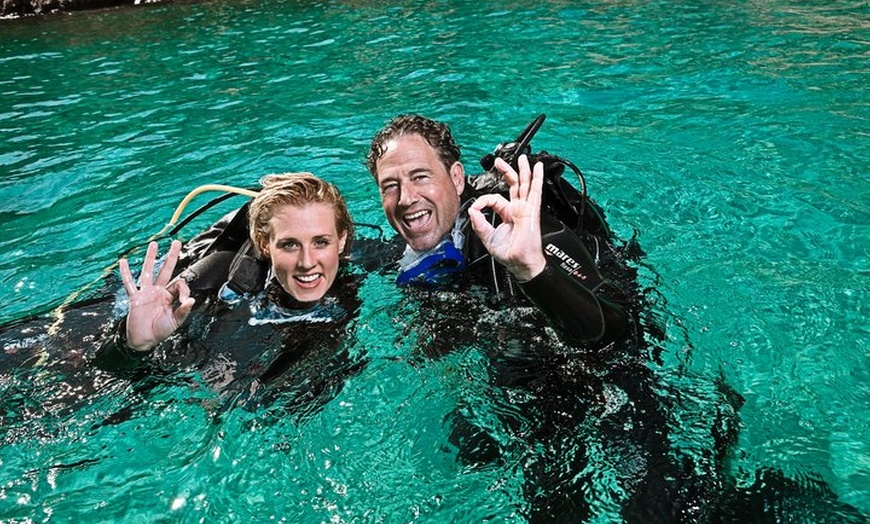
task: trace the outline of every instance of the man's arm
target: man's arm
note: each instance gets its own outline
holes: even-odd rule
[[[531,170],[526,155],[519,157],[520,172],[516,173],[507,163],[500,159],[496,159],[496,167],[504,176],[510,187],[510,201],[497,194],[483,195],[474,202],[469,210],[472,226],[486,249],[498,262],[505,266],[518,281],[523,292],[555,325],[571,342],[596,342],[618,338],[624,334],[629,323],[623,309],[598,294],[605,282],[599,274],[592,258],[576,236],[555,219],[546,225],[547,233],[542,235],[541,212],[541,197],[543,181],[543,164],[537,163]],[[500,216],[501,222],[496,228],[487,221],[482,211],[490,207]]]
[[[550,218],[554,225],[545,224],[542,245],[547,258],[546,268],[533,279],[520,285],[521,290],[545,315],[569,342],[608,342],[623,337],[628,329],[628,318],[623,308],[605,294],[611,289],[610,283],[600,274],[591,255],[577,236],[559,221]]]

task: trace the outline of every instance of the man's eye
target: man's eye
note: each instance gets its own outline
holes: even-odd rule
[[[381,194],[385,194],[389,192],[395,191],[399,184],[395,183],[386,183],[388,184],[383,184],[381,187]]]

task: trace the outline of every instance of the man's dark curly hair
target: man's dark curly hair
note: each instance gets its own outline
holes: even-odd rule
[[[446,124],[418,115],[399,115],[388,122],[373,138],[370,150],[366,158],[366,166],[377,181],[376,165],[386,152],[386,142],[399,137],[417,134],[424,138],[437,152],[445,168],[449,171],[452,165],[460,159],[461,153],[459,146],[455,143],[450,130]]]

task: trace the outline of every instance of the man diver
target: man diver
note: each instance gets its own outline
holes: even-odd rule
[[[466,180],[463,164],[459,161],[460,151],[447,125],[418,115],[399,115],[374,136],[367,158],[367,166],[379,187],[383,209],[389,222],[408,245],[399,266],[399,284],[429,284],[441,282],[451,273],[469,272],[493,289],[515,295],[517,288],[540,309],[569,342],[605,344],[624,336],[628,324],[625,312],[609,293],[608,282],[601,276],[590,254],[579,239],[561,222],[540,212],[544,167],[540,162],[531,167],[525,155],[520,156],[517,171],[501,158],[496,158],[494,167],[503,175],[509,186],[509,200],[498,194],[479,194]],[[487,215],[489,210],[497,216],[497,222]],[[571,273],[564,270],[567,258]]]
[[[666,467],[641,473],[627,464],[658,463],[668,454],[665,414],[657,401],[641,344],[642,334],[627,286],[604,278],[586,246],[609,243],[606,228],[570,228],[541,208],[545,166],[520,154],[515,168],[501,158],[495,158],[493,166],[508,185],[507,195],[477,191],[459,159],[460,152],[447,125],[418,115],[399,115],[374,136],[366,164],[378,185],[386,218],[408,245],[399,263],[397,282],[415,289],[423,353],[436,357],[469,343],[481,348],[490,358],[491,412],[500,414],[502,428],[489,427],[488,417],[463,399],[449,416],[450,440],[457,448],[459,461],[470,468],[504,461],[507,454],[524,463],[524,490],[530,522],[580,522],[591,516],[593,501],[585,500],[594,481],[589,464],[590,454],[577,428],[590,423],[607,436],[617,470],[614,475],[635,488],[620,501],[632,512],[655,497],[664,501],[659,480],[674,471]],[[468,293],[452,294],[461,304],[441,301],[442,293],[425,293],[426,288],[450,289],[461,284]],[[525,314],[530,301],[547,319],[562,340],[549,336],[535,313]],[[601,418],[611,407],[610,391],[621,391],[629,401],[613,404],[613,413]],[[506,309],[524,312],[503,323],[505,317],[491,312]],[[489,291],[481,294],[473,290],[482,284]],[[662,512],[681,511],[667,507]]]

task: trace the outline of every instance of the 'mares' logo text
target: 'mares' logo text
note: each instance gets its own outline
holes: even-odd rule
[[[547,244],[544,248],[545,252],[555,257],[560,260],[560,267],[571,275],[581,280],[586,280],[587,276],[582,273],[580,264],[578,263],[566,253],[554,245],[552,244]]]

